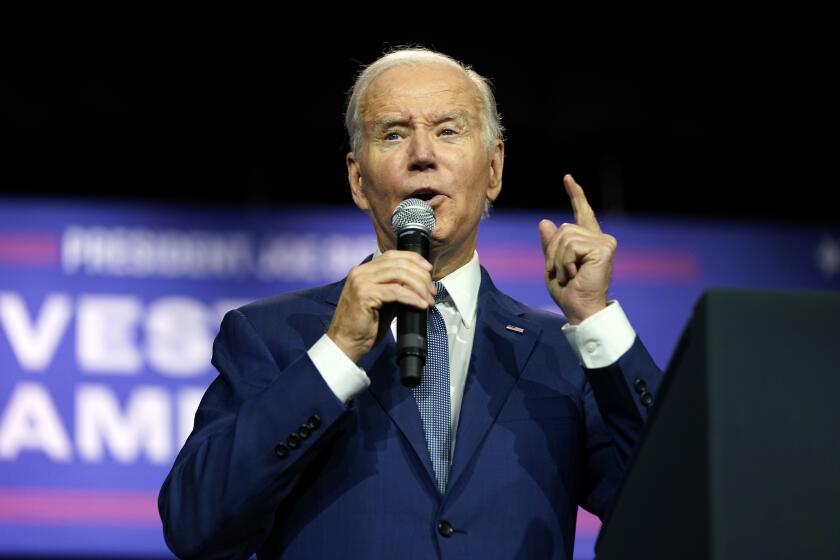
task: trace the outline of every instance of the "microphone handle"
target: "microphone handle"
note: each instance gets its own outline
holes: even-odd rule
[[[416,387],[422,382],[422,373],[426,358],[427,348],[427,311],[418,309],[407,305],[399,305],[397,312],[397,358],[401,373],[401,384],[406,387]],[[402,250],[416,252],[428,260],[429,256],[429,242],[428,233],[423,229],[410,227],[399,231],[397,242],[397,250]]]

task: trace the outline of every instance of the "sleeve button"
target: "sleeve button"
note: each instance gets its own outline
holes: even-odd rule
[[[646,384],[644,380],[640,378],[636,378],[634,382],[634,387],[636,392],[641,395],[642,393],[646,392],[647,389]]]
[[[301,440],[301,439],[295,432],[288,437],[287,441],[288,447],[292,448],[290,449],[295,449],[300,446]]]

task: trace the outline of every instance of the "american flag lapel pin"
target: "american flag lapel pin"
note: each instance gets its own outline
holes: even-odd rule
[[[513,325],[506,325],[506,329],[510,331],[514,332],[518,334],[523,334],[524,332],[524,328]]]

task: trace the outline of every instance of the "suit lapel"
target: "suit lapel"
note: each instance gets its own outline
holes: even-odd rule
[[[396,363],[396,345],[390,330],[385,337],[360,363],[360,367],[366,370],[374,380],[368,390],[392,419],[411,446],[426,471],[429,483],[436,489],[435,477],[417,403],[410,389],[403,386],[400,380],[400,373]]]
[[[447,493],[455,486],[474,456],[526,365],[541,331],[538,324],[522,318],[523,310],[511,300],[496,289],[483,267],[477,310],[476,328],[463,397]],[[522,328],[523,332],[507,330],[508,325]]]
[[[523,309],[500,292],[492,282],[486,270],[482,266],[474,339],[462,401],[453,460],[450,470],[447,494],[455,486],[474,456],[526,365],[541,331],[539,324],[522,318]],[[386,335],[358,364],[373,379],[368,391],[392,419],[411,446],[426,471],[430,486],[436,490],[435,478],[416,401],[410,389],[402,386],[395,356],[395,342],[389,328]],[[330,314],[321,316],[323,324],[328,326],[344,285],[343,281],[333,285],[324,299],[333,306]],[[524,331],[506,329],[508,324],[520,328]]]
[[[395,353],[396,344],[389,328],[384,338],[364,356],[358,365],[364,370],[372,381],[368,391],[390,417],[409,443],[426,471],[430,485],[436,490],[435,477],[422,425],[422,421],[416,401],[410,389],[402,386]],[[327,296],[326,301],[336,306],[345,282],[341,281]],[[331,314],[321,317],[326,329],[332,319],[333,307]]]

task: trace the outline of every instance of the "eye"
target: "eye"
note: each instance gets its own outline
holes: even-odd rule
[[[457,135],[456,131],[450,128],[445,128],[447,129],[443,129],[440,133],[441,136],[452,136]]]
[[[400,133],[391,131],[385,134],[384,139],[387,141],[392,141],[399,140],[401,137]]]

